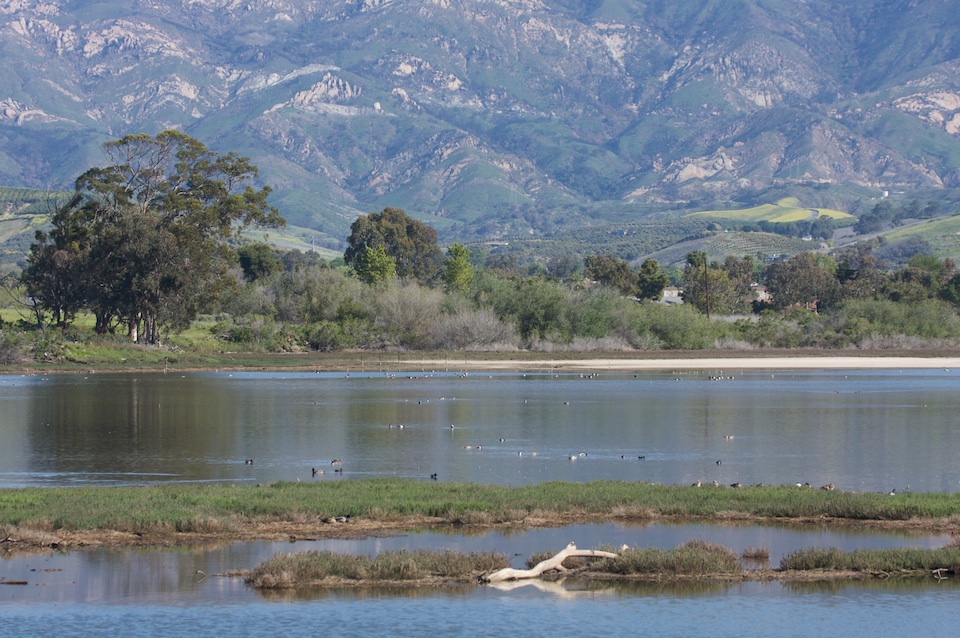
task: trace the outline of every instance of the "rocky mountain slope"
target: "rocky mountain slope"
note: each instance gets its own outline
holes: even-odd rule
[[[0,185],[47,188],[68,186],[81,171],[102,161],[98,145],[127,133],[179,128],[215,149],[249,155],[276,191],[274,202],[292,224],[319,229],[332,245],[344,238],[354,215],[396,205],[425,220],[447,237],[490,238],[511,234],[530,235],[731,202],[751,203],[769,191],[814,193],[812,205],[840,207],[880,192],[960,188],[960,13],[947,2],[902,0],[433,0],[0,0]]]

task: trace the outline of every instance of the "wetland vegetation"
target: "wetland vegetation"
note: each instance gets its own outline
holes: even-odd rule
[[[572,577],[596,581],[620,579],[643,580],[827,580],[839,578],[943,578],[955,575],[960,567],[960,546],[931,549],[841,550],[837,548],[809,548],[796,551],[784,557],[776,569],[740,556],[725,546],[695,539],[670,549],[647,547],[600,548],[617,555],[609,558],[586,559],[575,557],[565,559],[562,569],[548,571],[538,577],[549,579]],[[327,551],[313,551],[278,554],[258,565],[243,576],[248,584],[263,589],[368,586],[372,584],[434,586],[455,583],[484,582],[487,575],[508,565],[507,557],[496,552],[468,553],[443,550],[421,551],[387,551],[371,557],[339,554]],[[530,568],[551,556],[547,551],[531,557],[528,561]]]
[[[353,536],[429,526],[472,528],[554,526],[576,522],[624,520],[737,521],[783,521],[960,532],[960,494],[928,493],[881,494],[844,492],[792,486],[730,488],[671,486],[617,481],[551,482],[517,487],[395,479],[366,479],[317,483],[282,483],[260,486],[174,484],[131,487],[32,488],[0,490],[0,533],[7,547],[57,544],[158,545],[208,539],[230,540]]]

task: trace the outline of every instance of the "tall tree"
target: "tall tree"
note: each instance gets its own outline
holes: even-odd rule
[[[618,289],[624,295],[633,296],[637,294],[637,276],[630,267],[629,263],[625,260],[612,255],[597,255],[585,257],[585,273],[587,277],[605,286]]]
[[[840,299],[840,284],[837,278],[835,265],[818,259],[814,254],[805,252],[796,255],[785,261],[776,262],[767,267],[764,274],[767,289],[771,296],[773,307],[781,310],[797,305],[806,306],[815,304],[817,309],[829,307]]]
[[[207,150],[202,143],[178,131],[169,130],[152,137],[145,134],[131,135],[103,145],[110,164],[89,169],[76,180],[74,197],[54,214],[52,231],[38,234],[23,279],[31,295],[50,299],[49,288],[38,284],[57,272],[50,267],[58,253],[70,256],[71,272],[59,278],[62,285],[78,275],[83,283],[72,297],[71,309],[88,308],[96,315],[98,332],[105,332],[118,323],[126,324],[132,340],[156,341],[161,328],[184,327],[204,302],[216,295],[220,279],[235,258],[225,241],[248,225],[277,226],[285,223],[276,210],[267,203],[270,187],[255,189],[248,183],[258,176],[257,168],[233,153],[223,155]]]
[[[642,263],[637,276],[638,298],[648,300],[660,300],[666,287],[669,283],[669,279],[667,275],[661,271],[659,263],[655,259],[647,258]]]
[[[376,285],[383,284],[395,277],[397,267],[395,258],[387,254],[384,245],[378,244],[374,246],[367,246],[360,258],[355,261],[354,267],[361,280],[367,283]]]
[[[683,302],[689,304],[710,318],[712,313],[728,314],[738,311],[735,282],[731,280],[727,271],[716,264],[708,261],[706,251],[693,251],[687,255],[687,266],[684,270],[682,296]]]
[[[755,281],[755,262],[753,257],[749,256],[736,257],[729,254],[725,259],[722,268],[727,274],[734,287],[733,311],[749,311],[753,296],[753,290],[752,285]]]
[[[403,278],[413,278],[424,283],[434,283],[439,276],[443,258],[437,243],[437,235],[434,229],[411,217],[402,210],[388,207],[379,213],[359,216],[351,226],[351,233],[347,240],[348,246],[344,254],[345,262],[357,269],[367,248],[382,245],[386,253],[396,261],[396,276]]]
[[[468,249],[460,243],[455,243],[448,248],[448,257],[444,264],[443,280],[449,291],[463,292],[470,288],[474,275],[474,269],[470,257]]]

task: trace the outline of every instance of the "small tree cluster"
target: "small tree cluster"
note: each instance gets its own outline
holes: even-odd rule
[[[246,183],[257,177],[257,168],[234,154],[219,155],[183,133],[169,130],[152,137],[144,134],[127,136],[103,146],[110,164],[88,170],[76,180],[74,196],[53,213],[51,232],[38,231],[22,279],[29,295],[40,303],[56,324],[64,325],[81,309],[95,314],[97,333],[103,333],[124,324],[133,340],[157,341],[162,327],[183,327],[219,293],[223,276],[235,258],[225,242],[234,231],[252,224],[274,226],[284,223],[276,210],[267,204],[270,187],[255,189]]]

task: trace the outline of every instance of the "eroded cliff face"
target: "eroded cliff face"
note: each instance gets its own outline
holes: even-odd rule
[[[178,127],[219,148],[249,154],[270,182],[316,195],[289,200],[286,216],[314,221],[327,214],[341,231],[353,214],[389,204],[483,228],[483,233],[539,231],[538,218],[561,207],[581,208],[599,203],[623,209],[643,200],[669,202],[694,196],[733,197],[777,183],[804,182],[907,188],[955,186],[960,141],[960,43],[956,13],[895,2],[897,23],[942,34],[914,38],[923,51],[903,53],[904,40],[888,33],[889,5],[872,0],[845,9],[827,0],[809,0],[778,8],[760,2],[726,3],[704,0],[610,2],[588,12],[581,3],[522,0],[150,0],[124,5],[0,0],[0,48],[7,81],[0,85],[0,125],[9,143],[0,147],[0,183],[32,186],[69,183],[98,142],[127,133]]]

